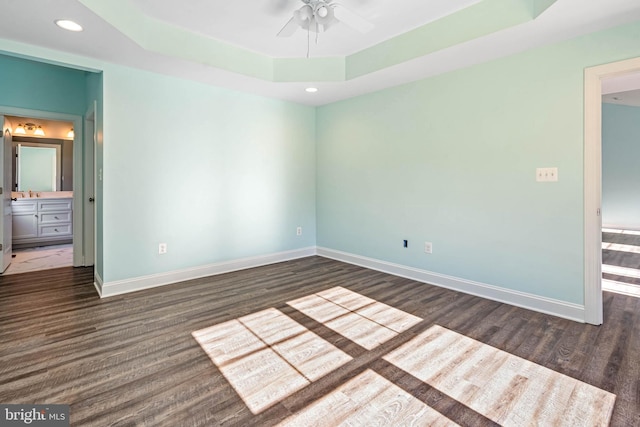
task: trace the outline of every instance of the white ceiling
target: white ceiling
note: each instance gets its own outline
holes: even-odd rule
[[[640,20],[640,0],[558,0],[537,19],[349,80],[340,82],[273,82],[245,76],[191,61],[145,50],[90,10],[77,0],[1,0],[4,19],[0,29],[0,39],[30,44],[207,83],[308,105],[320,105],[420,79],[610,27]],[[306,34],[299,30],[292,39],[275,38],[277,32],[300,2],[296,0],[129,0],[150,17],[248,49],[275,57],[288,56],[303,58],[306,54]],[[376,24],[376,30],[364,35],[347,28],[332,28],[326,33],[320,34],[318,45],[311,48],[311,56],[343,56],[413,28],[450,11],[445,6],[454,4],[452,0],[406,0],[402,2],[375,0],[344,0],[345,5]],[[60,30],[52,22],[60,18],[74,19],[85,27],[84,33],[72,33]],[[10,53],[20,53],[19,45],[0,42],[0,49]],[[319,93],[308,94],[303,89],[311,85],[319,87]],[[465,0],[456,0],[454,9],[465,6]],[[429,11],[425,3],[436,7]],[[108,0],[122,2],[128,0]]]
[[[187,1],[165,0],[131,0],[147,15],[162,21],[276,58],[300,57],[307,54],[307,32],[300,29],[293,36],[286,38],[275,36],[291,17],[294,11],[305,4],[300,0],[193,0]],[[481,0],[404,0],[399,8],[397,2],[374,0],[341,0],[340,4],[375,25],[372,31],[362,34],[340,22],[325,33],[318,34],[317,44],[312,32],[310,54],[314,57],[347,56],[476,3]]]

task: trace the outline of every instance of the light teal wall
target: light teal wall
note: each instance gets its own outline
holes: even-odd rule
[[[104,281],[108,282],[183,269],[224,261],[302,248],[315,245],[315,113],[314,109],[124,67],[107,65],[103,73],[104,95]],[[160,242],[168,243],[168,254],[159,255],[157,247]],[[296,236],[296,226],[303,226],[303,236]]]
[[[610,104],[603,104],[602,115],[602,218],[603,224],[617,227],[640,230],[640,169],[639,165],[640,153],[640,107],[627,106]]]
[[[640,56],[640,24],[634,24],[583,37],[420,81],[319,108],[317,114],[317,199],[318,245],[434,272],[578,304],[583,304],[583,73],[585,67]],[[536,183],[536,167],[559,167],[559,183]],[[433,255],[424,254],[424,241],[433,242]],[[409,249],[402,248],[402,239],[409,239]]]
[[[60,113],[82,115],[85,111],[85,71],[77,70],[13,57],[0,54],[0,106],[13,107]]]
[[[87,97],[86,101],[87,109],[95,100],[97,105],[97,109],[95,116],[94,125],[96,129],[97,141],[96,140],[95,165],[96,169],[95,176],[98,176],[104,165],[103,156],[103,82],[102,73],[87,73],[86,86]],[[95,186],[96,190],[95,199],[96,228],[95,232],[96,242],[95,246],[96,250],[95,255],[95,269],[100,278],[104,277],[103,246],[104,238],[103,225],[104,221],[103,208],[104,203],[103,192],[103,181],[96,178]]]

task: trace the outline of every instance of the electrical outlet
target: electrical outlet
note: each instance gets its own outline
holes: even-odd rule
[[[298,226],[296,230],[296,234],[297,236],[301,236],[302,234],[302,227],[300,226]]]
[[[158,253],[161,254],[166,254],[167,252],[167,244],[165,243],[160,243],[158,247]]]
[[[424,251],[428,254],[432,254],[433,248],[432,243],[430,242],[425,242]]]
[[[536,168],[536,182],[558,182],[558,167],[551,167],[549,168]]]

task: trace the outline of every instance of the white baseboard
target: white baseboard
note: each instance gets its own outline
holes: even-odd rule
[[[103,295],[103,290],[102,292],[103,285],[103,281],[101,277],[97,271],[94,265],[94,285],[100,297],[104,296]]]
[[[122,280],[103,283],[102,282],[99,287],[96,283],[96,288],[102,298],[170,284],[215,275],[296,259],[316,255],[316,247],[308,247],[289,251],[270,254],[247,258],[233,260],[174,271]]]
[[[432,272],[348,253],[326,248],[317,247],[317,255],[398,276],[462,292],[524,308],[584,323],[585,319],[585,306],[504,288]]]
[[[113,296],[174,283],[246,269],[316,255],[356,265],[374,270],[457,291],[564,318],[579,322],[585,322],[585,307],[581,305],[513,290],[397,264],[331,249],[319,247],[310,247],[301,249],[234,260],[169,272],[104,283],[96,271],[94,279],[94,285],[101,298]]]

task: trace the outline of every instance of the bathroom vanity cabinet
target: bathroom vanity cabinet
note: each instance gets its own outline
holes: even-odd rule
[[[12,233],[13,231],[12,243],[14,248],[19,248],[71,243],[73,235],[72,221],[73,203],[72,198],[25,198],[12,201],[13,222]]]

